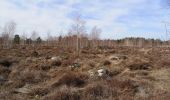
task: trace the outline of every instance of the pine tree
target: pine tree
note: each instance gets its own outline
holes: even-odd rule
[[[19,35],[15,35],[14,38],[14,44],[20,44],[20,36]]]
[[[36,43],[39,44],[42,42],[41,36],[40,38],[39,36],[36,40]]]

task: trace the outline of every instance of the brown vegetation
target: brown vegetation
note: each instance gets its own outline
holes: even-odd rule
[[[170,52],[168,48],[155,48],[151,51],[150,49],[146,48],[134,48],[128,47],[124,48],[122,47],[104,48],[90,49],[86,49],[78,56],[74,53],[72,53],[72,49],[39,46],[33,52],[31,47],[27,46],[23,51],[23,48],[1,49],[0,52],[0,98],[3,100],[24,100],[22,99],[30,100],[34,99],[39,100],[116,100],[114,99],[121,100],[130,100],[143,99],[152,100],[165,99],[169,98],[170,88],[170,76],[169,72],[170,68],[169,60],[169,56],[167,56]],[[106,68],[106,73],[103,73],[104,77],[98,76],[98,70]],[[35,55],[32,53],[37,52]]]

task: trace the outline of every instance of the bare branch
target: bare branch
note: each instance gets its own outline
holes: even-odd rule
[[[8,34],[9,38],[13,38],[14,34],[16,30],[16,23],[12,21],[7,23],[6,24],[3,30],[4,35],[5,34]]]
[[[33,31],[31,35],[31,38],[34,42],[39,36],[38,32],[34,31]]]
[[[101,29],[96,26],[94,26],[91,31],[90,36],[89,38],[93,40],[98,40],[102,31]]]

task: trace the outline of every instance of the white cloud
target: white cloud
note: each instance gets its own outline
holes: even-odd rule
[[[127,16],[134,13],[134,12],[138,12],[138,10],[146,10],[146,12],[150,11],[149,13],[153,11],[152,7],[153,8],[158,9],[157,2],[152,5],[148,4],[148,0],[94,0],[62,0],[64,1],[56,0],[1,0],[0,3],[0,26],[2,26],[7,22],[11,20],[14,20],[17,24],[17,32],[21,35],[24,30],[28,33],[29,33],[34,30],[37,30],[40,34],[41,32],[41,36],[45,36],[45,33],[50,30],[52,33],[54,35],[58,33],[62,30],[66,33],[68,28],[71,23],[72,23],[71,19],[72,18],[68,15],[73,12],[78,12],[83,15],[86,16],[95,17],[94,19],[92,18],[84,18],[87,22],[88,29],[89,29],[96,25],[102,28],[103,32],[102,37],[107,38],[114,37],[115,33],[122,33],[131,31],[134,29],[129,29],[129,27],[134,28],[139,27],[139,28],[146,24],[150,19],[147,19],[147,16],[145,16],[147,20],[142,20],[130,18],[126,18],[129,20],[134,24],[132,25],[128,25],[129,23],[128,21],[120,22],[119,23],[118,19],[124,16]],[[156,27],[154,28],[158,28],[159,24],[155,25],[154,21],[149,21],[151,26],[152,25]],[[161,17],[157,17],[156,19],[163,18]],[[131,17],[136,17],[132,15],[131,15]],[[157,13],[160,15],[162,13]],[[162,10],[157,11],[161,12]],[[167,20],[169,19],[168,17]]]
[[[14,4],[5,0],[2,1],[0,1],[1,2],[0,5],[1,9],[0,10],[0,20],[2,20],[1,25],[3,25],[7,22],[11,20],[14,20],[17,24],[19,34],[20,33],[24,31],[28,31],[28,33],[29,33],[34,30],[36,30],[41,33],[44,33],[50,30],[54,33],[53,34],[61,30],[62,29],[66,28],[70,22],[71,21],[67,18],[66,18],[65,14],[69,11],[67,6],[57,6],[57,9],[47,9],[36,6],[36,5],[38,2],[43,0],[31,0],[28,2],[24,2],[24,0],[20,0],[22,1],[20,3],[24,5],[27,8],[25,9],[18,9],[18,7]],[[46,0],[45,4],[46,3],[49,2]],[[66,25],[61,25],[64,24]],[[29,4],[26,4],[27,3]]]

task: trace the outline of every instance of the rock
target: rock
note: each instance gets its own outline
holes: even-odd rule
[[[102,68],[103,69],[100,69],[96,72],[98,72],[98,76],[100,76],[101,77],[106,75],[107,74],[107,70]]]
[[[126,60],[128,57],[124,55],[115,54],[115,55],[110,56],[109,59],[112,60]]]
[[[79,63],[75,63],[72,65],[76,68],[79,68],[81,65]]]
[[[80,68],[81,66],[81,65],[80,61],[81,63],[80,59],[76,59],[73,64],[72,63],[69,67],[71,68],[71,70],[77,69],[75,68]]]
[[[58,57],[51,57],[52,62],[53,61],[57,61],[61,60],[61,58],[57,56]]]
[[[31,85],[27,84],[23,87],[15,90],[15,92],[20,93],[27,94],[31,93],[32,89],[31,90]]]
[[[50,60],[50,65],[53,66],[60,66],[62,64],[61,60],[63,60],[59,57],[52,57]]]
[[[98,70],[97,69],[98,77],[100,77],[107,80],[111,80],[113,75],[112,74],[109,70],[108,72],[108,69],[102,68]]]
[[[70,66],[68,66],[72,69],[71,70],[77,69],[75,68],[80,68],[82,66],[78,63],[74,63]]]

